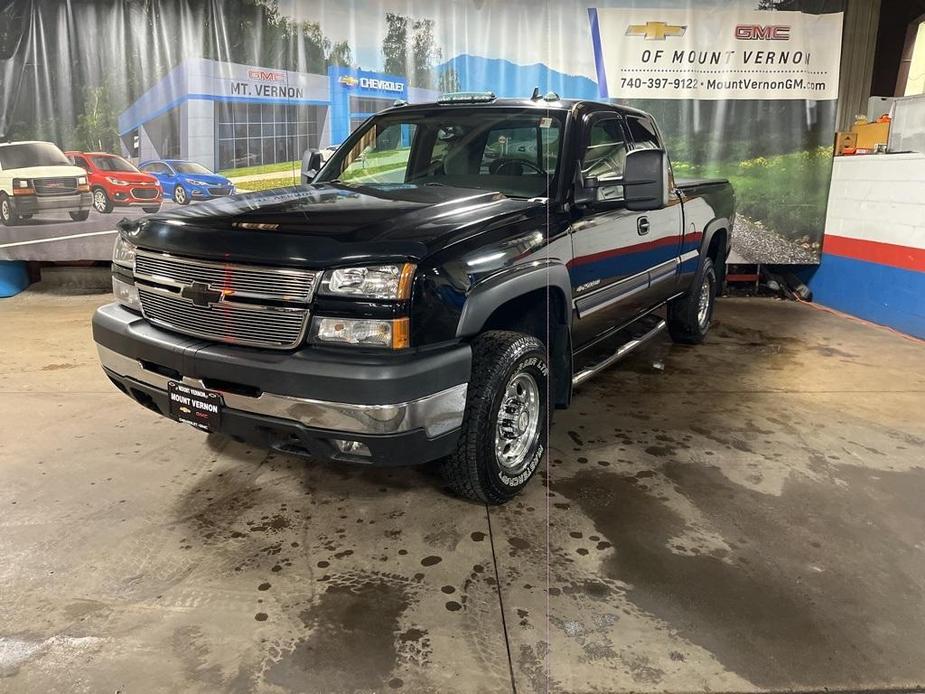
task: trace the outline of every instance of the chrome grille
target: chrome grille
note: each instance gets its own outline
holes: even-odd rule
[[[154,199],[159,197],[159,192],[154,188],[133,188],[132,193],[133,197],[137,199]]]
[[[235,296],[258,299],[304,303],[310,302],[314,290],[316,274],[312,271],[210,262],[148,252],[139,250],[136,256],[135,277],[156,283],[181,288],[195,282],[205,283],[216,289],[221,289]]]
[[[143,314],[151,323],[189,335],[234,344],[281,349],[295,348],[303,340],[309,314],[308,307],[284,307],[257,305],[231,301],[222,301],[206,306],[199,306],[183,298],[175,291],[138,284],[138,288]]]
[[[37,178],[33,180],[33,185],[35,192],[39,196],[65,195],[77,193],[77,179],[73,177],[60,177],[58,178]]]

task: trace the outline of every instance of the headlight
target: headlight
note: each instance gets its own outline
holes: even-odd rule
[[[209,183],[197,180],[189,179],[188,178],[188,182],[193,185],[200,186],[206,186],[210,185]]]
[[[107,181],[114,185],[121,186],[127,186],[131,184],[126,181],[117,178],[111,177],[107,177]]]
[[[114,264],[130,269],[134,269],[135,258],[136,254],[136,246],[126,240],[122,237],[118,236],[115,242],[112,260]]]
[[[86,176],[78,176],[77,181],[78,185],[85,185],[87,184],[87,180]]]
[[[314,343],[331,344],[340,344],[395,349],[408,348],[410,339],[408,318],[392,320],[315,317],[312,324],[311,339]]]
[[[17,178],[13,180],[13,188],[30,188],[30,181],[27,179],[23,179]]]
[[[319,292],[325,295],[358,298],[391,300],[409,298],[415,269],[415,264],[401,264],[337,269],[325,273]]]
[[[117,275],[112,275],[112,287],[114,296],[118,303],[135,311],[142,312],[139,294],[136,286],[124,280]]]

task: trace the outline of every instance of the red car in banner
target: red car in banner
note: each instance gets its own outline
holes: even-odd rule
[[[71,162],[87,171],[94,209],[101,213],[110,213],[114,207],[139,206],[147,213],[157,212],[160,208],[163,196],[160,184],[154,176],[141,172],[132,164],[122,157],[106,153],[69,151],[65,153]]]

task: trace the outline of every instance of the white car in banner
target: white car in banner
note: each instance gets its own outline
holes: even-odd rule
[[[92,203],[86,171],[72,164],[57,146],[49,142],[27,141],[0,144],[0,222],[7,226],[13,226],[43,211],[67,211],[73,221],[83,221],[88,218]]]

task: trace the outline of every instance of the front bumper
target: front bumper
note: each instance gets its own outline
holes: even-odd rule
[[[24,196],[13,196],[12,200],[17,214],[28,215],[47,210],[61,210],[76,211],[89,210],[92,202],[91,194],[86,192],[65,195],[43,196],[32,195]]]
[[[93,319],[93,331],[103,368],[119,389],[152,410],[168,417],[167,383],[172,380],[221,392],[225,404],[219,431],[254,444],[291,453],[382,465],[422,463],[447,455],[454,450],[465,407],[471,352],[467,344],[433,353],[401,356],[353,355],[315,349],[284,353],[220,345],[156,329],[141,317],[113,303],[98,310]],[[369,455],[345,454],[336,446],[337,441],[356,441],[368,447]]]
[[[112,187],[108,194],[114,206],[135,206],[156,207],[161,205],[163,197],[160,189],[153,186],[143,185],[134,185],[136,186],[116,187]],[[142,197],[145,195],[150,195],[153,197]]]
[[[193,200],[208,200],[228,196],[234,194],[235,189],[232,184],[227,186],[211,186],[207,187],[201,186],[195,186],[190,189],[190,195]]]

